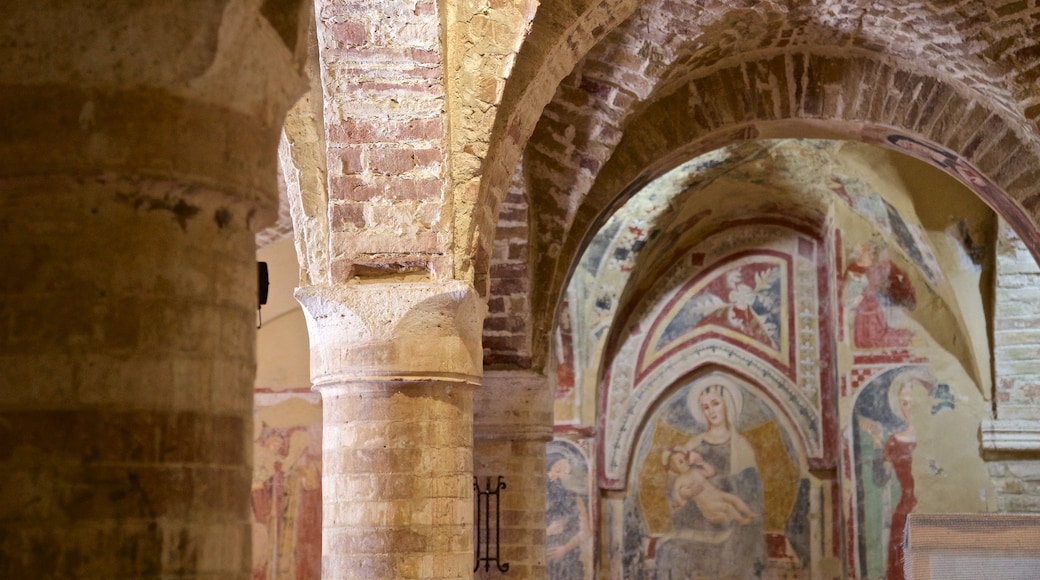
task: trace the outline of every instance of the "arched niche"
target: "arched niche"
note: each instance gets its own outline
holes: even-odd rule
[[[633,441],[631,459],[623,490],[613,493],[605,503],[610,527],[606,530],[611,574],[647,578],[712,577],[752,577],[758,574],[813,575],[813,568],[836,558],[839,548],[834,509],[837,488],[832,480],[818,478],[809,471],[806,450],[791,421],[770,394],[770,388],[730,369],[712,365],[678,379],[656,398],[646,414]]]

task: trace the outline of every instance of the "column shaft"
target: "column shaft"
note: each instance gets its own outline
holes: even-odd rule
[[[484,305],[467,284],[451,282],[322,286],[297,289],[297,297],[304,307],[310,333],[312,382],[323,398],[323,534],[322,577],[327,580],[353,578],[471,578],[473,565],[472,414],[473,387],[478,384],[481,370],[480,334]]]
[[[0,439],[0,578],[244,578],[248,575],[251,389],[254,374],[255,266],[252,232],[246,227],[247,211],[217,202],[219,195],[174,183],[108,175],[100,177],[37,177],[0,180],[0,253],[6,270],[0,282]]]
[[[440,381],[382,383],[374,382],[322,388],[324,422],[323,491],[323,578],[460,578],[469,574],[472,567],[472,386]]]
[[[215,2],[172,3],[107,1],[9,3],[0,22],[0,128],[0,385],[0,579],[136,578],[248,578],[250,561],[249,505],[256,294],[254,229],[274,215],[277,191],[275,155],[282,116],[304,88],[294,44],[301,3]]]
[[[481,388],[476,391],[474,399],[474,473],[482,483],[489,476],[493,483],[500,474],[508,486],[500,492],[501,512],[499,547],[502,561],[509,563],[509,578],[544,578],[546,572],[545,535],[546,481],[546,443],[552,439],[552,397],[546,377],[530,371],[490,371],[485,373]],[[492,565],[492,574],[485,575],[482,565],[476,577],[499,577]]]

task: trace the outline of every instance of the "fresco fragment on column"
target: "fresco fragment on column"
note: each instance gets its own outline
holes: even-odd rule
[[[313,393],[282,393],[258,392],[255,396],[256,406],[254,418],[254,468],[252,488],[253,561],[252,580],[272,580],[292,577],[297,580],[321,580],[321,514],[322,426],[321,405]]]
[[[551,580],[580,580],[594,578],[593,543],[593,504],[589,498],[595,499],[592,463],[588,454],[589,442],[588,438],[581,440],[557,439],[547,443],[546,458],[546,549],[547,577]]]

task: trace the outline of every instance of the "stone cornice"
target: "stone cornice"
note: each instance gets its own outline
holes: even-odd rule
[[[484,375],[481,388],[476,390],[474,396],[474,440],[547,441],[552,440],[553,415],[553,398],[548,379],[539,373],[528,370],[511,370],[507,371],[487,371]]]
[[[980,427],[982,449],[985,451],[1004,452],[1040,451],[1040,420],[1015,419],[1011,420],[984,420]]]

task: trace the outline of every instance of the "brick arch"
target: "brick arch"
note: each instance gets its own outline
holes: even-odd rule
[[[476,259],[479,254],[490,255],[498,215],[526,143],[532,132],[546,103],[551,100],[560,82],[585,55],[610,32],[627,18],[640,4],[639,0],[580,0],[573,3],[543,4],[536,13],[506,81],[488,141],[488,149],[478,175],[479,183],[474,200],[468,197],[466,186],[462,186],[462,197],[455,200],[456,212],[473,212],[457,222],[453,246],[456,278],[470,277],[486,280],[488,264]]]
[[[574,119],[574,108],[586,105],[604,110],[626,110],[646,96],[637,89],[600,73],[613,70],[660,88],[682,82],[658,69],[678,64],[678,69],[727,66],[726,60],[741,59],[750,51],[768,49],[804,50],[810,46],[829,46],[834,54],[858,52],[918,63],[919,68],[1000,94],[1008,111],[1025,110],[1034,123],[1040,116],[1040,96],[1035,96],[1034,80],[1040,75],[1040,24],[1027,7],[992,10],[983,2],[962,3],[953,8],[940,1],[912,5],[842,1],[808,5],[772,2],[656,0],[637,6],[627,0],[565,6],[543,5],[523,46],[500,103],[479,185],[465,211],[473,211],[472,219],[459,220],[454,249],[462,271],[471,268],[477,245],[489,247],[494,237],[495,219],[520,154],[533,158],[527,145],[544,106],[558,106],[557,118]],[[581,119],[589,126],[602,127],[573,137],[577,141],[607,142],[608,155],[619,132],[618,123],[594,123],[595,119]],[[601,163],[605,157],[581,153],[570,161],[554,156],[562,175],[569,169],[584,171]],[[762,22],[751,30],[739,29],[750,14],[760,15]]]
[[[538,231],[561,237],[570,224],[577,201],[587,193],[600,166],[611,156],[634,111],[683,86],[692,77],[709,75],[718,70],[738,70],[735,80],[722,77],[727,89],[747,83],[777,85],[767,75],[749,78],[741,63],[783,58],[789,54],[813,53],[834,56],[841,63],[851,54],[955,79],[971,78],[972,84],[985,85],[988,93],[977,96],[1012,110],[1013,95],[999,88],[1002,68],[986,62],[969,52],[970,31],[963,31],[964,21],[939,17],[923,4],[909,10],[899,18],[883,18],[884,12],[842,4],[825,14],[806,6],[780,7],[772,3],[709,5],[700,11],[682,2],[663,0],[640,9],[589,55],[561,85],[555,98],[547,107],[524,153],[534,204],[548,209],[540,213],[565,214],[564,220],[553,218],[538,226]],[[782,115],[779,100],[795,96],[775,95],[769,115]],[[839,66],[822,72],[832,77],[844,75]],[[953,38],[965,39],[965,43],[950,43]],[[733,96],[723,93],[709,98]]]
[[[647,181],[695,155],[748,138],[822,137],[874,141],[889,128],[920,138],[970,161],[990,182],[981,186],[947,168],[943,169],[972,188],[1017,229],[1036,254],[1040,246],[1035,217],[1040,207],[1040,148],[1025,116],[984,99],[961,85],[942,81],[927,74],[863,56],[846,58],[807,52],[792,52],[756,61],[746,61],[691,79],[628,120],[623,137],[599,171],[587,195],[577,202],[572,222],[562,237],[542,242],[560,245],[558,257],[533,246],[532,255],[543,258],[533,271],[545,278],[532,282],[533,356],[535,366],[544,361],[556,298],[562,293],[570,268],[588,238],[615,207]]]

